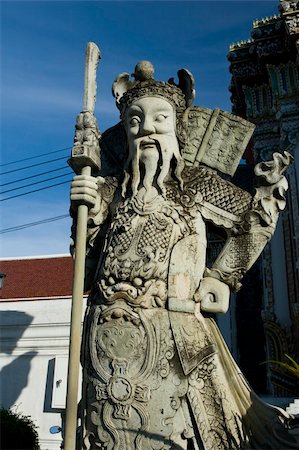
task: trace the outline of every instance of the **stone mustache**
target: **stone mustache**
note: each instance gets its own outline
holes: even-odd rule
[[[210,450],[297,448],[295,440],[287,431],[291,417],[283,410],[264,404],[251,390],[228,350],[213,319],[213,313],[224,313],[228,310],[230,291],[240,289],[242,277],[258,257],[274,232],[279,213],[285,206],[286,179],[284,173],[292,159],[290,153],[274,154],[272,161],[259,163],[256,167],[257,187],[254,197],[227,181],[221,174],[233,175],[254,128],[251,123],[223,111],[191,106],[195,91],[192,74],[184,69],[178,72],[179,83],[155,81],[152,63],[144,61],[136,65],[133,81],[128,74],[121,74],[113,84],[113,91],[122,121],[101,136],[94,116],[87,112],[80,113],[77,121],[74,148],[86,145],[101,150],[102,167],[100,173],[93,176],[75,176],[71,190],[71,209],[76,229],[76,204],[85,202],[89,207],[85,288],[90,291],[84,326],[82,353],[83,378],[82,415],[82,445],[84,449],[131,450],[193,449]],[[225,244],[211,267],[206,267],[208,223],[227,233]]]

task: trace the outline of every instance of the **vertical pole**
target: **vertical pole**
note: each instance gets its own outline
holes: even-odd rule
[[[78,387],[80,364],[80,354],[82,310],[84,286],[86,243],[88,212],[88,206],[84,204],[78,205],[77,216],[77,226],[74,269],[71,314],[69,356],[67,386],[66,411],[66,415],[64,435],[64,450],[76,450],[77,419],[78,411]],[[93,42],[89,42],[86,47],[85,60],[84,94],[83,99],[83,113],[86,112],[93,116],[95,107],[97,86],[96,79],[96,73],[98,64],[101,57],[100,50]],[[86,145],[82,139],[81,146],[75,145],[72,151],[72,156],[68,162],[75,172],[90,177],[92,168],[98,172],[100,168],[100,163],[99,144],[93,144],[93,146]]]
[[[74,270],[71,319],[69,357],[67,388],[66,415],[64,441],[64,450],[76,450],[76,445],[77,418],[78,402],[78,387],[80,363],[81,321],[82,323],[82,308],[84,288],[84,279],[87,229],[88,209],[88,205],[79,205],[78,210],[77,223],[76,244]],[[81,175],[91,175],[91,167],[87,166],[82,168]]]

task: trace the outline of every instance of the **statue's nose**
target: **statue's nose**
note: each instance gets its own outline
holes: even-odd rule
[[[155,132],[154,123],[153,125],[153,120],[150,118],[145,117],[141,125],[141,133],[146,135],[151,134]]]

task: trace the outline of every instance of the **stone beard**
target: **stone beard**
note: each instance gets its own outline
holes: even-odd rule
[[[133,196],[136,196],[139,188],[144,188],[141,192],[145,190],[144,201],[152,200],[158,188],[164,197],[165,195],[165,189],[164,182],[170,172],[172,159],[175,158],[175,166],[174,174],[182,185],[181,173],[184,165],[179,149],[179,144],[176,135],[176,116],[174,108],[168,101],[161,98],[153,97],[147,97],[138,99],[127,108],[124,121],[125,129],[127,134],[129,149],[129,156],[125,168],[125,176],[122,188],[122,193],[124,197],[130,177],[129,173],[130,167],[132,175],[131,184]]]

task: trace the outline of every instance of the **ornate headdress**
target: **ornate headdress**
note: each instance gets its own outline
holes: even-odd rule
[[[112,92],[116,100],[117,106],[121,113],[121,117],[123,117],[125,110],[131,103],[139,98],[150,96],[160,97],[169,101],[174,107],[178,115],[182,114],[189,105],[190,107],[195,96],[194,83],[194,79],[191,73],[185,69],[178,70],[179,85],[176,85],[173,78],[167,82],[157,81],[153,79],[154,71],[154,66],[148,61],[141,61],[136,65],[134,73],[131,75],[136,79],[131,81],[128,73],[123,73],[118,76],[114,82],[112,88]]]
[[[181,154],[188,166],[196,166],[204,164],[225,174],[233,176],[255,127],[253,124],[239,117],[219,109],[211,109],[203,107],[191,106],[195,96],[194,79],[191,73],[187,69],[182,69],[177,72],[179,81],[177,85],[172,77],[168,82],[154,81],[154,66],[149,61],[142,61],[136,65],[132,80],[127,72],[119,75],[113,84],[112,90],[117,106],[121,113],[121,118],[124,119],[126,109],[133,101],[146,96],[160,97],[169,101],[176,110],[176,133],[180,146]],[[115,149],[114,140],[111,148]]]

